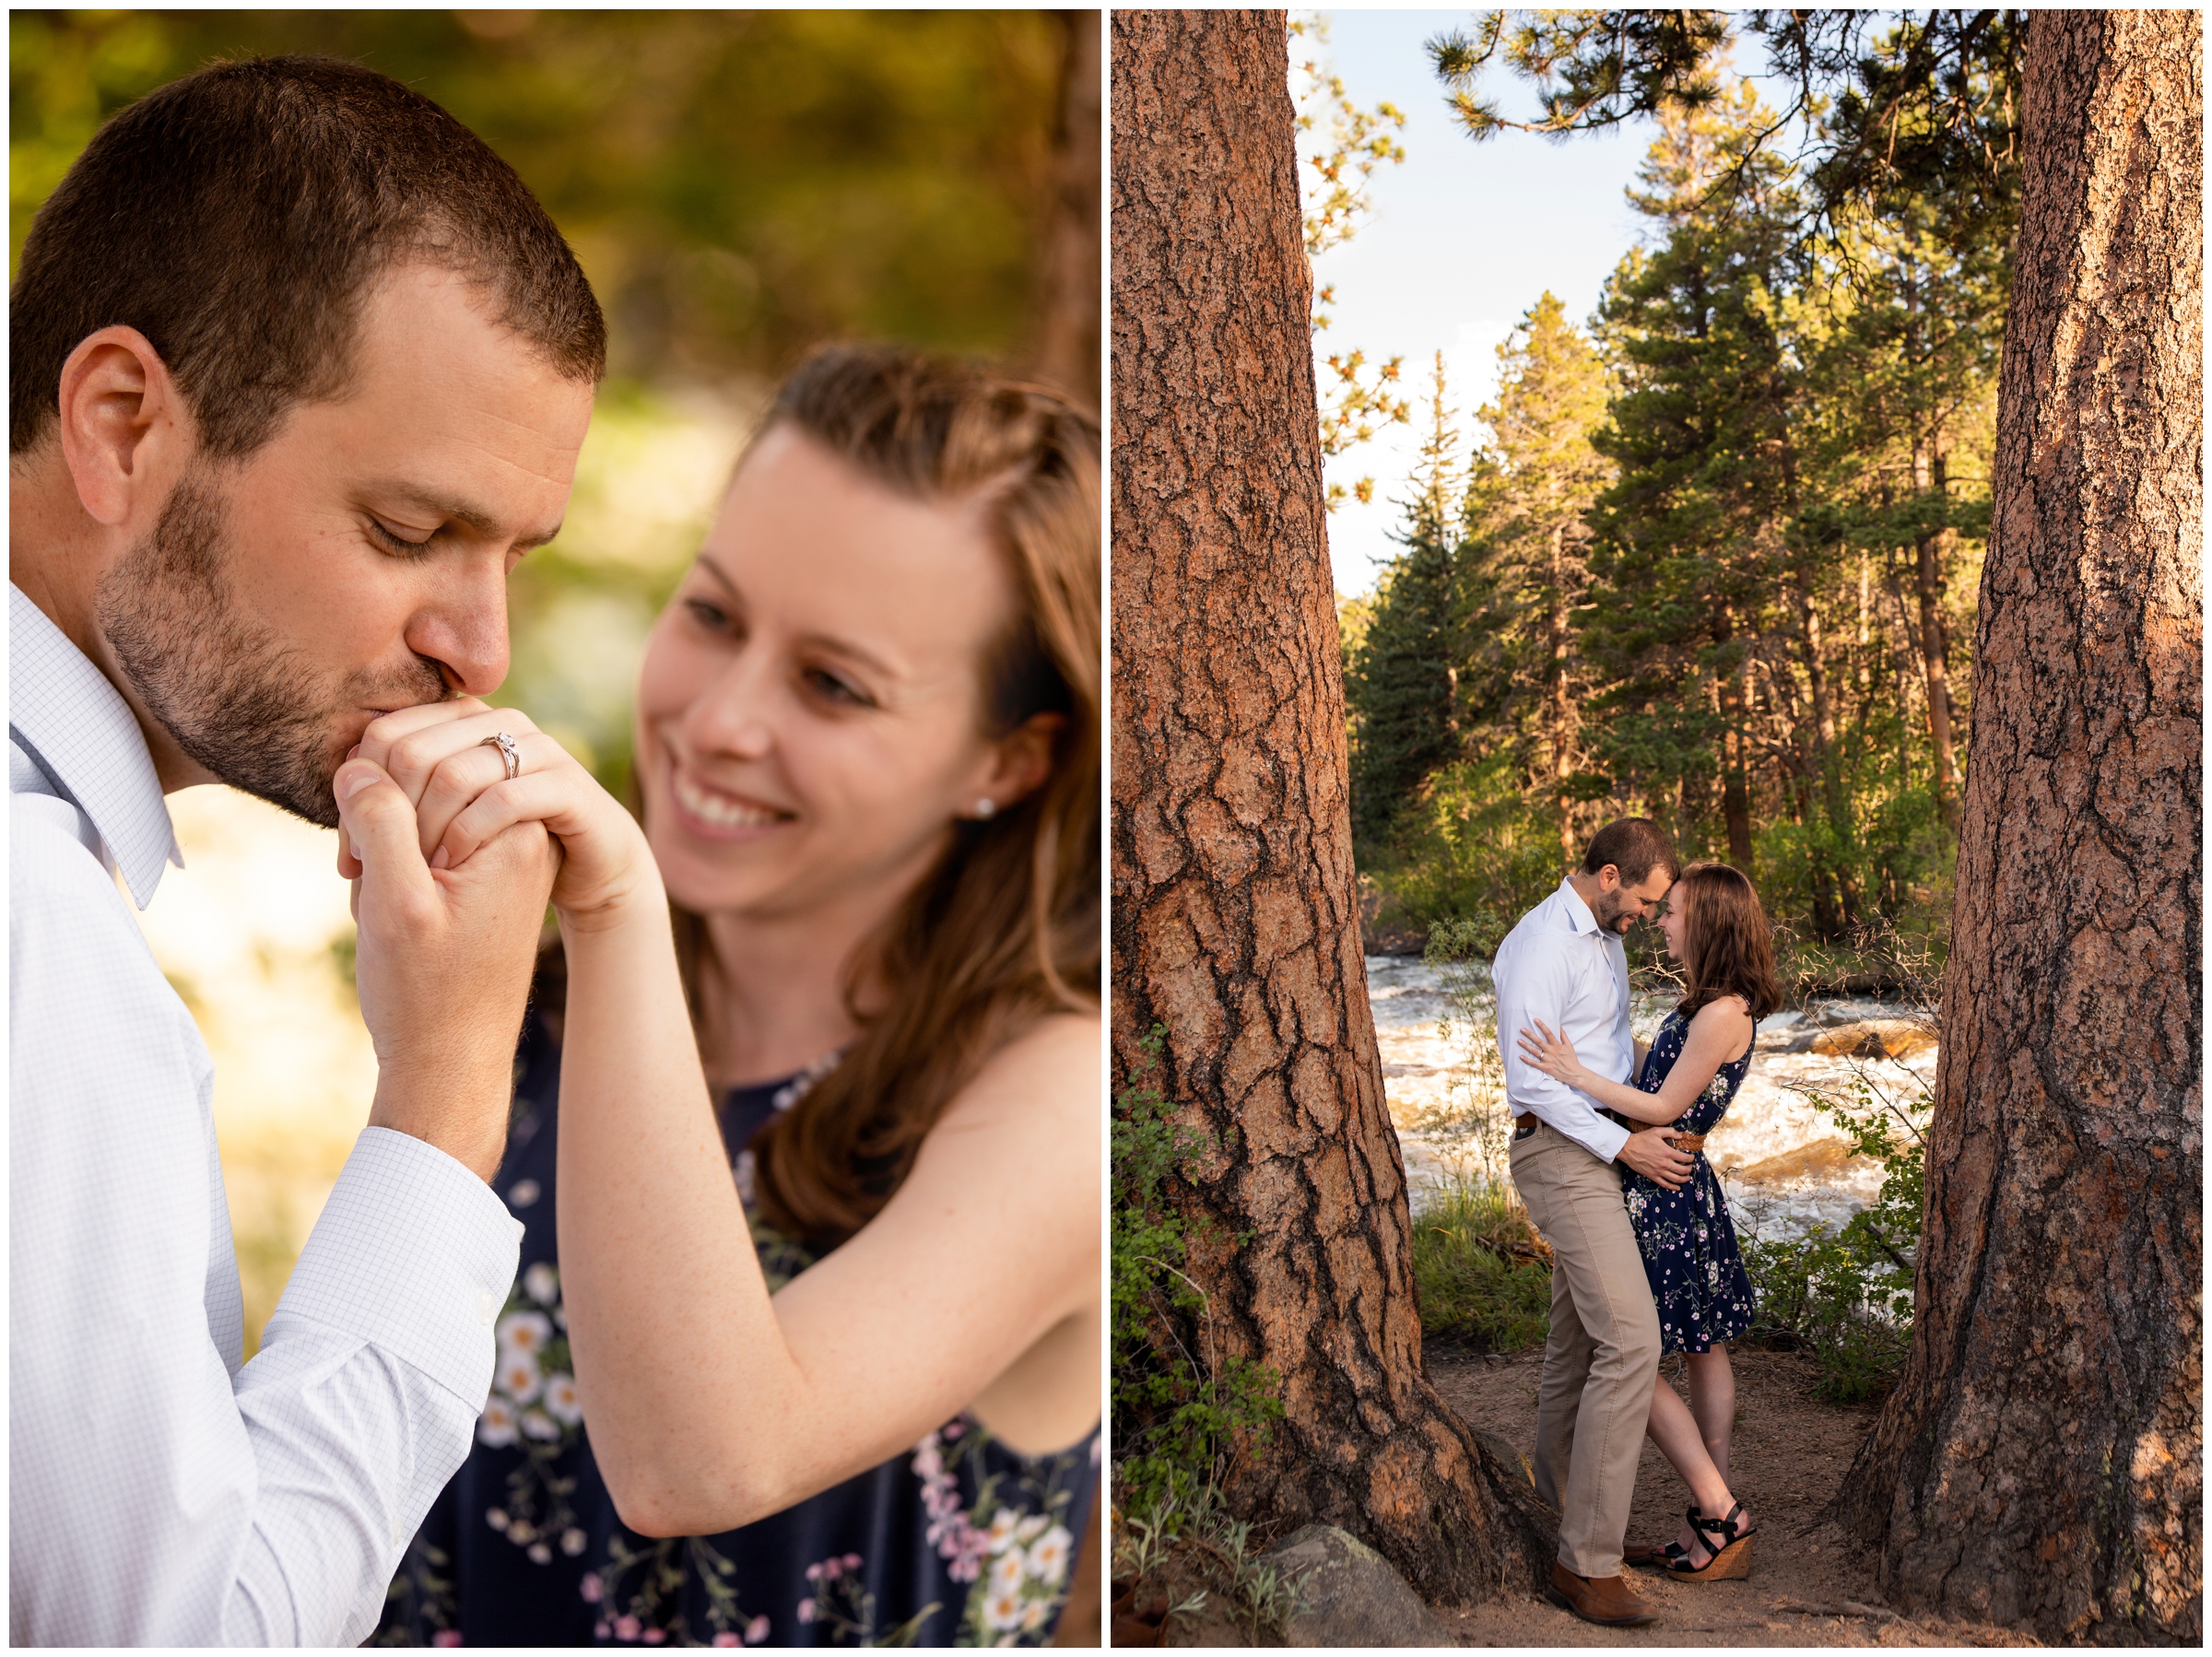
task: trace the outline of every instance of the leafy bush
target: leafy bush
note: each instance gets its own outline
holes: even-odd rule
[[[1111,1132],[1112,1197],[1111,1207],[1111,1416],[1114,1431],[1114,1481],[1122,1522],[1170,1538],[1194,1523],[1215,1523],[1221,1481],[1231,1451],[1244,1435],[1264,1436],[1268,1422],[1282,1416],[1278,1380],[1270,1368],[1215,1350],[1207,1297],[1182,1272],[1190,1237],[1187,1223],[1166,1200],[1165,1187],[1190,1161],[1215,1149],[1211,1136],[1177,1125],[1154,1077],[1166,1028],[1156,1025],[1142,1044],[1145,1061],[1117,1097]],[[1184,1337],[1194,1326],[1199,1350],[1193,1351]]]
[[[1757,1297],[1753,1341],[1810,1351],[1821,1366],[1817,1395],[1841,1404],[1878,1400],[1892,1387],[1911,1346],[1913,1307],[1913,1271],[1924,1200],[1925,1096],[1893,1099],[1864,1067],[1842,1095],[1812,1094],[1814,1104],[1843,1131],[1857,1154],[1879,1159],[1887,1171],[1877,1199],[1833,1234],[1818,1226],[1794,1241],[1761,1241],[1752,1228],[1742,1252]]]

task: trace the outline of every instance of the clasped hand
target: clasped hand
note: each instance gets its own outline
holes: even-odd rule
[[[371,723],[348,763],[368,762],[394,784],[413,810],[418,851],[431,871],[459,870],[479,850],[519,823],[540,823],[559,840],[562,857],[550,899],[566,924],[589,926],[631,908],[641,897],[659,902],[657,874],[638,824],[561,746],[517,710],[494,710],[475,698],[403,709]],[[521,767],[516,777],[507,778],[505,760],[489,740],[502,732],[513,737]],[[341,847],[340,874],[358,876],[359,862]]]
[[[339,874],[351,880],[357,929],[356,987],[380,1065],[371,1124],[408,1133],[447,1151],[488,1179],[503,1146],[512,1059],[548,897],[569,926],[609,926],[615,917],[661,906],[658,876],[637,825],[560,746],[521,714],[466,699],[404,710],[375,721],[333,781],[340,816]],[[515,737],[523,770],[510,781],[501,753],[483,741],[501,730]]]

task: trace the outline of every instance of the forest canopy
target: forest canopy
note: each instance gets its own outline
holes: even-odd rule
[[[1547,292],[1500,352],[1500,382],[1470,450],[1455,449],[1441,358],[1429,400],[1430,440],[1398,534],[1405,549],[1344,625],[1355,817],[1363,866],[1384,889],[1386,917],[1421,926],[1450,914],[1503,926],[1552,886],[1603,820],[1639,813],[1668,827],[1687,857],[1720,857],[1755,875],[1771,910],[1820,940],[1843,940],[1870,922],[1938,930],[1947,912],[1971,700],[1972,607],[1985,539],[1998,347],[2009,281],[2010,180],[2003,166],[1943,168],[1953,106],[1926,98],[1888,107],[1908,165],[1881,168],[1866,154],[1864,97],[1776,112],[1700,37],[1674,96],[1643,93],[1656,132],[1630,196],[1646,232],[1611,275],[1595,314],[1579,326]],[[1512,35],[1502,28],[1488,48],[1549,88],[1535,127],[1590,124],[1635,90],[1589,44]],[[1885,59],[1929,49],[1915,25],[1857,41],[1877,89]],[[1470,80],[1484,43],[1445,40],[1431,46],[1446,82]],[[1962,94],[1985,112],[2006,94],[2001,67],[1968,65]],[[1794,120],[1810,136],[1794,150],[1776,139]],[[1465,125],[1503,119],[1477,102]]]

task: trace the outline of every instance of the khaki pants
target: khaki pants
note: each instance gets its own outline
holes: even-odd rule
[[[1623,1543],[1661,1348],[1659,1323],[1641,1254],[1627,1216],[1618,1169],[1547,1125],[1538,1122],[1532,1134],[1513,1140],[1509,1158],[1513,1180],[1531,1217],[1553,1250],[1553,1299],[1539,1396],[1534,1473],[1536,1493],[1561,1511],[1559,1562],[1585,1579],[1619,1575]]]

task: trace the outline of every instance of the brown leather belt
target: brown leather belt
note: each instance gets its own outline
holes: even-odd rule
[[[1678,1133],[1670,1135],[1670,1142],[1674,1146],[1686,1152],[1694,1153],[1700,1151],[1707,1139],[1707,1134]],[[1513,1116],[1512,1122],[1516,1137],[1534,1131],[1535,1124],[1540,1120],[1532,1113],[1523,1113]]]

